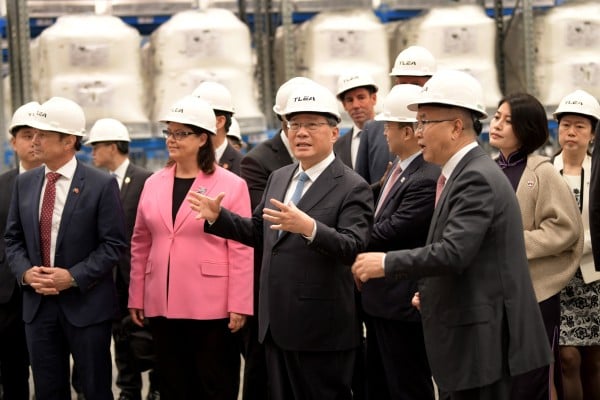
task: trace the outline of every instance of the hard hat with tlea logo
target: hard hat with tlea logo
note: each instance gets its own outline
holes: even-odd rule
[[[400,52],[396,59],[393,67],[390,76],[432,76],[436,71],[436,61],[433,55],[426,48],[419,46],[411,46]]]
[[[579,114],[591,117],[596,120],[600,120],[600,104],[596,98],[584,90],[577,90],[567,95],[560,101],[559,105],[553,115],[554,118],[558,120],[562,114]]]
[[[339,100],[342,101],[344,93],[352,89],[363,87],[372,87],[374,92],[378,92],[378,87],[375,82],[371,75],[363,71],[349,71],[339,76],[338,81],[337,92],[336,94]]]
[[[334,117],[339,123],[341,119],[336,98],[330,90],[323,86],[315,83],[297,88],[291,92],[286,105],[285,112],[286,119],[289,119],[291,114],[302,113],[310,113],[327,114]]]
[[[71,100],[61,97],[53,97],[40,105],[34,117],[30,122],[30,126],[37,129],[56,132],[78,136],[84,136],[86,121],[84,112],[80,105]]]
[[[384,100],[383,106],[383,110],[380,114],[376,115],[374,119],[380,121],[405,122],[417,122],[417,112],[409,110],[407,106],[412,101],[418,96],[422,88],[419,86],[411,84],[402,84],[394,86]]]
[[[216,110],[234,113],[234,110],[231,92],[223,85],[217,82],[211,81],[204,81],[192,92],[192,96],[198,97],[210,104],[214,111]]]
[[[25,104],[19,107],[14,113],[10,124],[8,130],[9,133],[15,135],[15,128],[27,126],[31,126],[31,122],[35,117],[37,111],[41,105],[37,102],[33,101]]]
[[[167,114],[161,118],[160,122],[175,122],[183,124],[190,125],[206,130],[212,134],[216,134],[216,118],[213,109],[209,103],[195,96],[186,96],[173,104]]]

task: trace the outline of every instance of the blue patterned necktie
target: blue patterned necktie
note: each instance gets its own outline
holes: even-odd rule
[[[292,202],[296,205],[297,205],[300,200],[301,199],[305,183],[309,178],[309,177],[305,172],[301,172],[298,177],[298,180],[294,191],[290,200]]]

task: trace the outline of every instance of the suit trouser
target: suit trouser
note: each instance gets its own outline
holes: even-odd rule
[[[22,316],[22,293],[16,288],[9,302],[0,305],[0,368],[5,399],[22,400],[29,400],[29,359]]]
[[[371,317],[370,329],[367,333],[367,391],[369,400],[431,400],[435,398],[432,379],[424,342],[422,325],[420,321],[403,321],[391,320],[375,317]]]
[[[59,302],[58,296],[44,296],[35,317],[32,322],[26,323],[25,328],[34,381],[36,400],[62,400],[71,399],[70,383],[70,355],[73,355],[74,362],[77,366],[81,388],[87,400],[113,400],[112,387],[112,361],[110,352],[111,328],[111,320],[84,327],[77,327],[71,324],[64,314]]]
[[[337,351],[287,351],[279,347],[268,332],[264,342],[269,380],[270,400],[348,400],[352,399],[351,385],[356,349]]]
[[[245,327],[237,335],[242,347],[241,351],[244,357],[243,392],[242,400],[268,400],[268,384],[265,354],[264,347],[258,340],[258,321],[256,317],[248,316],[246,322]]]
[[[161,400],[236,400],[238,395],[240,374],[240,360],[239,349],[234,336],[227,327],[228,319],[208,320],[170,319],[162,317],[150,317],[150,328],[156,348],[156,365],[159,372]]]

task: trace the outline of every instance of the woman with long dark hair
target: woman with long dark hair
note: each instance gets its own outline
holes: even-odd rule
[[[239,350],[232,334],[241,329],[253,309],[253,250],[238,243],[204,233],[203,220],[198,221],[185,199],[191,190],[214,196],[227,190],[226,207],[245,216],[250,216],[250,202],[247,186],[242,179],[217,165],[211,139],[216,132],[214,111],[206,102],[191,96],[176,102],[163,120],[167,124],[164,133],[170,159],[166,167],[156,173],[147,180],[141,196],[131,246],[131,280],[129,292],[129,307],[132,320],[140,326],[148,319],[157,354],[157,368],[160,372],[160,391],[162,400],[212,399],[235,400],[238,394],[240,366]]]

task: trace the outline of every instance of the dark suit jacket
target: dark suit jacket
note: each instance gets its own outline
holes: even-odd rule
[[[338,139],[334,144],[334,151],[337,157],[346,165],[351,168],[353,168],[352,164],[351,151],[351,147],[353,132],[353,128],[352,128]]]
[[[410,250],[403,250],[387,253],[385,264],[386,276],[393,279],[420,278],[421,310],[426,348],[433,376],[441,390],[449,392],[484,386],[492,383],[509,373],[514,376],[549,364],[552,359],[544,327],[532,285],[526,256],[521,215],[517,199],[509,182],[494,161],[478,146],[471,150],[459,163],[448,180],[433,215],[426,246]]]
[[[350,268],[357,254],[365,249],[369,239],[373,208],[372,194],[368,185],[356,174],[336,158],[310,187],[296,206],[315,219],[317,224],[317,232],[314,240],[310,243],[300,235],[270,229],[270,224],[262,218],[262,207],[273,207],[268,200],[272,198],[282,200],[297,168],[296,164],[284,167],[271,174],[262,202],[255,210],[253,217],[244,219],[223,209],[219,217],[212,226],[205,224],[205,231],[236,240],[251,246],[263,246],[263,255],[259,300],[259,340],[263,342],[269,329],[275,343],[286,351],[330,351],[351,349],[359,344],[358,325],[354,294],[354,284]]]
[[[78,162],[62,215],[56,245],[54,264],[68,269],[78,284],[78,288],[70,288],[58,294],[59,304],[71,325],[82,327],[98,323],[113,318],[116,311],[116,299],[112,271],[126,245],[122,209],[116,180],[106,173]],[[7,223],[6,238],[6,252],[10,267],[14,275],[20,281],[26,271],[35,265],[42,265],[39,229],[39,211],[40,195],[44,180],[44,166],[19,175],[16,182]],[[28,286],[23,286],[23,318],[27,324],[35,319],[42,297]]]
[[[246,180],[250,192],[251,204],[253,211],[260,202],[269,177],[272,172],[280,168],[293,162],[278,132],[274,137],[258,145],[248,152],[241,160],[241,177]]]
[[[594,144],[594,150],[592,158],[591,179],[590,183],[589,214],[589,219],[591,238],[592,249],[593,253],[596,270],[600,272],[600,123],[599,123],[596,130]]]
[[[425,245],[428,231],[434,207],[436,186],[436,182],[440,173],[440,168],[423,160],[423,156],[419,155],[410,164],[393,186],[379,212],[375,217],[375,220],[368,251],[383,252],[420,247]],[[370,315],[386,319],[410,321],[419,321],[420,317],[418,312],[411,304],[412,297],[418,289],[416,280],[375,279],[365,283],[362,288],[362,302],[364,310]]]
[[[384,123],[381,121],[376,121],[372,120],[365,123],[364,127],[361,134],[361,138],[357,156],[355,170],[360,175],[369,183],[376,183],[384,174],[389,162],[394,160],[395,156],[390,152],[384,132]]]
[[[137,211],[140,196],[146,180],[153,173],[130,162],[125,174],[120,192],[120,197],[124,215],[125,228],[127,247],[123,252],[117,266],[117,275],[115,280],[119,302],[120,316],[124,316],[128,315],[127,300],[128,302],[128,288],[130,280],[131,258],[130,247]]]
[[[241,161],[243,157],[241,153],[228,143],[226,148],[224,152],[219,161],[219,165],[224,168],[230,171],[239,176],[241,172],[240,165],[241,165]]]
[[[120,192],[120,196],[125,220],[125,229],[127,244],[127,248],[124,252],[119,263],[119,271],[124,282],[129,284],[130,274],[130,253],[129,248],[135,224],[135,220],[140,196],[146,180],[152,173],[152,172],[130,163],[127,169]]]
[[[0,232],[2,235],[0,242],[0,304],[6,303],[10,300],[17,285],[17,281],[9,268],[5,252],[5,244],[4,235],[14,183],[18,174],[18,168],[15,168],[0,175],[0,201]]]

